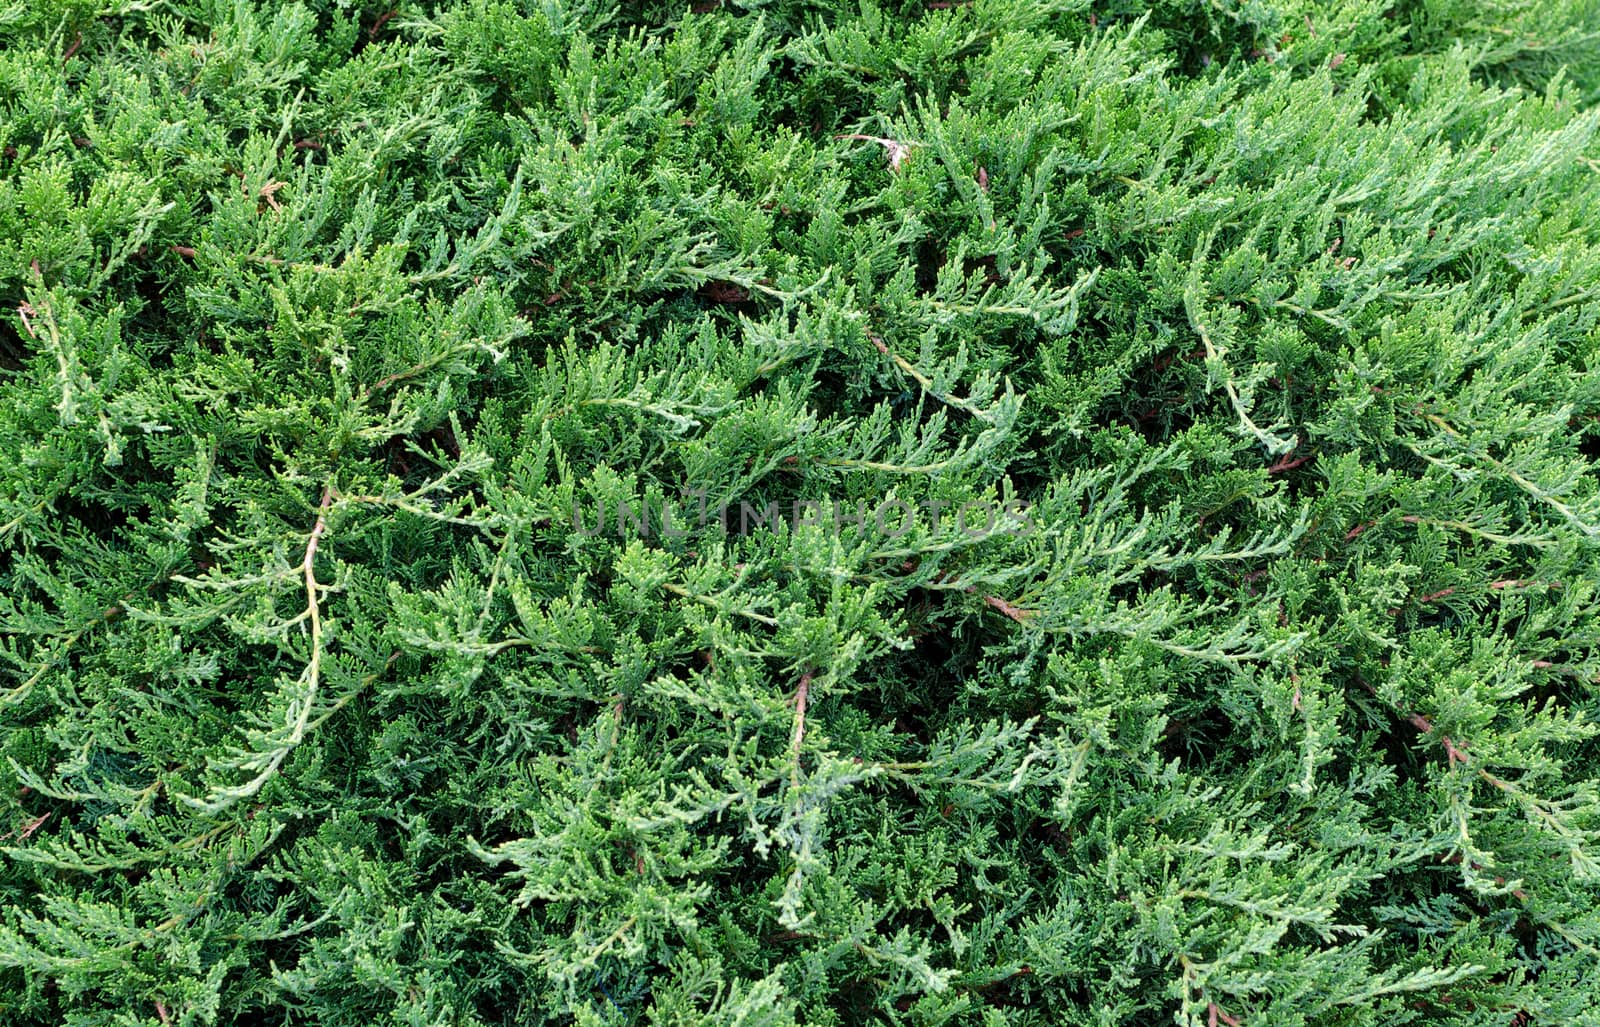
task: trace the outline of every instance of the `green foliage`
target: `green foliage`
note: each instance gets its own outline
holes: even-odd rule
[[[0,887],[0,1020],[9,1025],[427,1025],[1600,1024],[1600,485],[1600,9],[1593,0],[853,3],[357,2],[353,0],[0,0]]]

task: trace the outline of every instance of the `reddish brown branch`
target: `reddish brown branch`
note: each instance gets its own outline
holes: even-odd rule
[[[375,39],[378,33],[388,21],[395,17],[398,13],[398,7],[390,10],[379,17],[368,31],[368,39]]]
[[[1293,460],[1289,459],[1289,453],[1285,455],[1267,469],[1269,474],[1282,473],[1299,467],[1309,462],[1315,458],[1315,452]]]
[[[798,761],[804,736],[805,726],[805,718],[812,675],[811,671],[806,671],[800,679],[797,688],[795,700],[796,710],[791,746],[792,755]]]
[[[998,597],[987,595],[983,598],[986,603],[1017,623],[1026,623],[1028,618],[1034,611],[1022,609]]]
[[[1447,735],[1440,735],[1441,744],[1447,757],[1448,764],[1453,767],[1458,762],[1464,765],[1471,762],[1467,753]],[[1416,712],[1397,711],[1398,713],[1422,734],[1433,734],[1434,726],[1426,716]],[[1375,697],[1379,697],[1376,689],[1364,680],[1358,679],[1364,689]]]
[[[1349,530],[1345,536],[1345,541],[1349,541],[1353,540],[1370,528],[1376,526],[1377,520],[1372,520],[1361,523]]]

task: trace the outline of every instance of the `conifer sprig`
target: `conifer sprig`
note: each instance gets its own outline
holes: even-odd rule
[[[1148,2],[594,4],[588,0],[0,2],[0,684],[0,1023],[78,1027],[1001,1024],[1590,1024],[1600,936],[1599,550],[1600,12],[1593,0]]]

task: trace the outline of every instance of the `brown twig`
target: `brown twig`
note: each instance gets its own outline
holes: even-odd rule
[[[812,679],[812,672],[808,670],[801,676],[797,688],[795,700],[796,709],[793,732],[791,742],[791,751],[797,763],[800,755],[805,729],[805,719],[809,693],[809,689]]]
[[[1037,612],[1020,608],[998,597],[990,595],[984,595],[983,601],[1017,623],[1027,623],[1027,618]]]
[[[1452,767],[1458,762],[1465,765],[1470,763],[1470,757],[1462,748],[1447,735],[1440,735],[1441,744],[1446,754],[1448,765]],[[1398,713],[1422,734],[1433,734],[1434,726],[1426,716],[1416,712],[1406,712],[1397,710]],[[1369,694],[1378,697],[1378,692],[1371,684],[1358,677],[1358,681]]]
[[[1276,474],[1297,468],[1315,459],[1316,453],[1311,453],[1292,460],[1287,453],[1267,469],[1269,474]]]
[[[369,39],[375,39],[377,34],[389,20],[395,17],[398,13],[398,7],[388,11],[379,17],[368,31],[367,35]]]
[[[1239,1021],[1225,1012],[1214,1002],[1209,1002],[1208,1007],[1208,1027],[1218,1027],[1219,1021],[1232,1027],[1239,1027]]]
[[[1367,530],[1377,525],[1377,520],[1370,520],[1357,525],[1348,531],[1344,537],[1344,541],[1352,541]]]
[[[34,833],[47,821],[51,814],[47,812],[28,822],[21,829],[14,829],[0,837],[0,841],[4,841],[16,835],[19,841],[27,839]]]
[[[271,181],[258,189],[258,211],[259,209],[260,201],[264,201],[275,212],[281,212],[282,208],[280,203],[275,199],[275,193],[288,185],[288,183],[279,181]]]

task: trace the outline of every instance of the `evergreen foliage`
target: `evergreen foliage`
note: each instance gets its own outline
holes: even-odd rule
[[[1595,0],[970,0],[728,0],[687,7],[655,0],[0,0],[0,1022],[18,1027],[668,1025],[1600,1024],[1600,6]],[[984,532],[954,516],[980,502],[1000,513]]]

